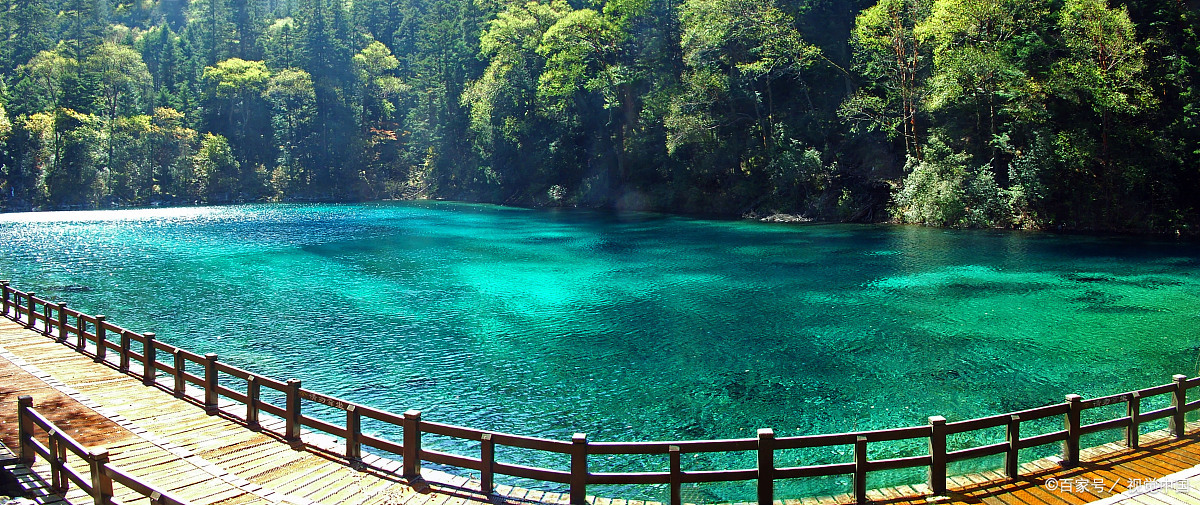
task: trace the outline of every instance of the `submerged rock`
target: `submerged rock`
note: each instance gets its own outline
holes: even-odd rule
[[[805,223],[812,222],[814,219],[796,214],[772,214],[772,215],[758,219],[762,222],[767,223]]]

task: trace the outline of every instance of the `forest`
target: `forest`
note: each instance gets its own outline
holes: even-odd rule
[[[823,221],[900,222],[950,226],[1200,234],[1200,0],[759,0],[0,0],[0,209],[14,211],[275,201],[298,202],[439,198],[528,206],[590,207],[739,217],[782,214]]]

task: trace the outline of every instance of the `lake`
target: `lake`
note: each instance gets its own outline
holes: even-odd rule
[[[584,431],[593,442],[753,437],[757,428],[770,427],[783,436],[924,425],[931,414],[961,420],[1060,402],[1067,393],[1095,396],[1163,384],[1175,373],[1195,375],[1200,362],[1200,249],[1193,243],[1145,239],[862,225],[792,225],[572,210],[533,210],[443,202],[392,202],[355,205],[273,205],[0,215],[0,274],[14,285],[138,331],[155,331],[160,339],[279,379],[300,378],[307,388],[396,412],[417,407],[427,420],[564,440]],[[781,484],[781,495],[844,492],[845,479]],[[687,461],[685,469],[753,467],[753,453]],[[706,486],[703,495],[713,500],[752,498],[753,484]],[[639,459],[596,460],[596,470],[660,469]],[[848,460],[849,450],[818,452],[803,464]],[[609,493],[662,499],[665,489],[616,489]],[[526,464],[560,465],[522,452],[498,456]],[[871,485],[921,480],[921,474],[898,474]],[[430,436],[430,447],[467,450]]]

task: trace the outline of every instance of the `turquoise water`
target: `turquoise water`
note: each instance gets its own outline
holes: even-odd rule
[[[1025,233],[850,225],[805,226],[700,220],[646,214],[620,215],[581,211],[545,211],[437,202],[348,205],[284,205],[0,215],[0,278],[137,331],[156,331],[163,340],[278,378],[299,378],[309,388],[396,412],[418,407],[428,420],[558,439],[583,431],[594,441],[616,441],[753,437],[757,428],[774,427],[779,437],[926,424],[930,414],[960,420],[1060,402],[1067,392],[1095,396],[1166,383],[1174,373],[1195,375],[1200,364],[1200,249],[1192,243]],[[688,459],[685,469],[753,467],[752,453]],[[593,471],[663,469],[666,460],[593,458]],[[847,480],[781,483],[781,493],[844,492]],[[739,499],[753,496],[751,486],[704,487],[705,499]],[[848,460],[850,451],[838,448],[797,455],[795,464]],[[562,465],[566,462],[511,450],[499,457],[529,464]],[[474,449],[430,436],[426,444],[472,454]],[[872,486],[919,478],[919,473],[880,477]],[[908,446],[872,447],[872,457],[885,457]],[[613,490],[660,498],[663,489]]]

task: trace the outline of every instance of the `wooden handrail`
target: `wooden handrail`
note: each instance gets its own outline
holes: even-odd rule
[[[65,495],[70,482],[75,484],[93,498],[96,505],[113,505],[113,482],[118,483],[151,500],[153,505],[192,505],[174,496],[109,463],[109,454],[106,448],[88,448],[61,431],[50,421],[33,409],[33,398],[28,395],[18,397],[18,429],[20,461],[31,468],[39,455],[51,466],[51,491]],[[68,466],[68,457],[73,457],[88,465],[88,474],[83,474]],[[36,439],[34,427],[40,429],[47,437],[47,445],[43,445]]]
[[[104,316],[90,316],[12,288],[7,281],[0,281],[0,314],[34,330],[40,320],[43,333],[65,343],[73,332],[79,343],[71,346],[81,353],[93,341],[95,359],[183,398],[188,383],[203,388],[203,398],[196,399],[211,415],[220,412],[218,400],[221,396],[246,405],[246,415],[239,420],[252,429],[260,429],[260,412],[280,416],[286,425],[281,435],[292,444],[301,444],[302,426],[345,440],[347,461],[361,462],[363,446],[400,455],[404,476],[419,476],[422,460],[480,471],[481,491],[492,493],[495,473],[569,485],[571,503],[583,503],[588,484],[669,484],[671,497],[669,505],[681,505],[681,484],[757,480],[759,503],[772,499],[775,479],[843,475],[852,476],[855,501],[866,504],[865,487],[867,473],[897,468],[928,467],[930,489],[937,495],[945,494],[949,463],[1003,453],[1005,477],[1018,479],[1020,450],[1062,442],[1062,466],[1077,465],[1082,434],[1120,429],[1127,447],[1138,449],[1141,424],[1167,419],[1169,432],[1175,439],[1185,435],[1185,413],[1200,410],[1200,400],[1187,401],[1187,390],[1200,386],[1200,377],[1174,376],[1172,382],[1140,390],[1087,399],[1068,394],[1063,402],[1009,413],[951,422],[939,416],[931,417],[929,425],[834,434],[778,437],[770,430],[760,431],[757,438],[718,440],[643,442],[591,442],[584,433],[565,441],[494,432],[422,420],[422,411],[410,410],[400,415],[302,388],[299,380],[278,381],[220,361],[216,354],[201,355],[166,344],[150,334],[141,335],[107,322]],[[667,472],[592,472],[588,464],[590,455],[661,455],[669,468]],[[683,453],[756,452],[758,464],[750,469],[684,470],[681,463]],[[831,446],[850,447],[854,462],[778,467],[776,451]],[[567,470],[532,467],[495,460],[497,445],[568,456],[570,464]],[[899,440],[927,440],[928,452],[874,460],[868,458],[868,444]],[[466,455],[421,449],[421,437],[425,433],[481,444],[478,455]],[[964,447],[948,447],[948,436],[1004,428],[1005,440]],[[347,412],[344,426],[305,415],[305,403],[313,403]],[[1023,437],[1021,424],[1061,416],[1065,429]],[[1125,403],[1123,415],[1081,425],[1083,411]],[[401,441],[362,432],[363,417],[399,428]],[[1169,394],[1170,406],[1141,413],[1141,400]],[[284,405],[271,404],[259,395],[262,387],[276,391],[286,400]],[[173,387],[157,384],[157,373],[173,376]],[[143,354],[129,350],[129,341],[143,342]],[[120,345],[107,339],[113,332],[121,337]],[[172,356],[173,363],[162,362],[155,356]],[[188,373],[190,361],[202,375]],[[135,357],[142,370],[129,370]],[[106,356],[106,349],[118,352],[114,360]],[[68,316],[78,320],[74,327],[65,322]],[[51,307],[56,307],[58,319],[50,318]],[[246,394],[236,385],[244,382]],[[35,310],[40,303],[46,314]]]

